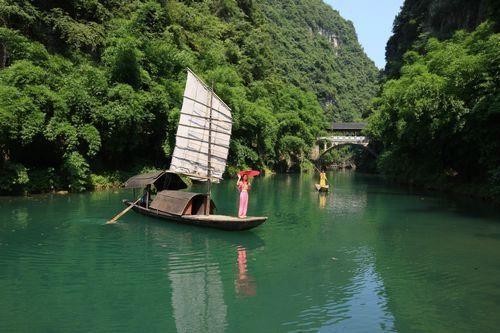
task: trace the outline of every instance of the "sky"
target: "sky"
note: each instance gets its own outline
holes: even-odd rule
[[[388,40],[392,33],[392,28],[395,17],[399,12],[404,0],[323,0],[340,13],[344,19],[352,21],[355,27],[359,41],[369,58],[373,60],[378,68],[380,69],[385,67],[385,47]]]

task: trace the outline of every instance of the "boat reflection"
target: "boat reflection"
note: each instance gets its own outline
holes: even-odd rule
[[[326,198],[327,194],[324,192],[320,192],[318,193],[319,197],[319,207],[323,209],[326,207]]]
[[[246,297],[256,295],[255,280],[248,274],[247,261],[247,251],[264,247],[265,243],[259,236],[250,232],[240,234],[235,238],[234,234],[226,233],[211,229],[194,230],[186,226],[171,225],[167,232],[157,235],[158,239],[169,248],[176,249],[168,253],[168,277],[171,289],[171,301],[176,330],[178,332],[225,332],[228,320],[228,305],[225,301],[225,297],[228,297],[224,277],[229,271],[224,272],[225,265],[219,261],[221,252],[229,248],[237,250],[237,255],[238,273],[235,283],[236,294]],[[162,232],[167,229],[163,225],[155,230]]]
[[[243,246],[238,246],[237,251],[238,249],[238,260],[237,258],[238,266],[238,275],[235,281],[235,290],[237,295],[244,297],[252,297],[256,295],[256,283],[254,279],[248,274],[247,263],[246,250]]]

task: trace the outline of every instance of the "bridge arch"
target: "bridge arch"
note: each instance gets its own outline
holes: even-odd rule
[[[346,145],[359,146],[363,148],[376,158],[377,154],[369,147],[370,139],[363,135],[362,131],[366,124],[364,123],[333,123],[328,130],[328,135],[323,137],[317,137],[316,144],[311,154],[311,160],[317,160],[320,158],[326,153],[337,147]]]
[[[327,153],[337,148],[345,146],[355,146],[360,147],[367,151],[368,152],[374,157],[378,157],[374,150],[373,150],[366,144],[351,142],[346,142],[342,143],[339,143],[332,145],[319,153],[318,159],[319,159]]]

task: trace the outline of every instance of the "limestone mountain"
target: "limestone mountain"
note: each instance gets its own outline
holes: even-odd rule
[[[327,112],[328,118],[339,121],[351,121],[360,119],[367,114],[369,102],[377,92],[377,80],[378,72],[373,62],[367,57],[359,43],[352,22],[343,19],[338,12],[320,0],[294,1],[284,1],[262,0],[258,2],[269,26],[268,31],[273,44],[273,49],[276,61],[274,64],[280,74],[290,82],[304,90],[312,89],[316,94]]]

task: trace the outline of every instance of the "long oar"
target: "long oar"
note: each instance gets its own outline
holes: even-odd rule
[[[137,204],[142,198],[142,196],[133,203],[127,207],[121,212],[114,217],[105,223],[108,224],[116,223],[119,218],[125,214]]]

